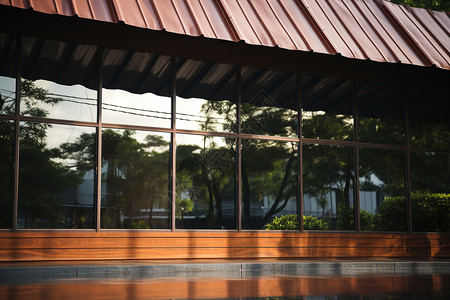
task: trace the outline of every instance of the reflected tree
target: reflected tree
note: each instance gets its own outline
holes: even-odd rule
[[[222,146],[217,144],[217,140],[211,137],[202,137],[203,145],[177,145],[177,216],[180,220],[182,228],[189,227],[222,228],[228,227],[224,219],[223,210],[223,196],[229,194],[234,195],[235,161],[235,139],[224,139],[226,145]],[[183,213],[192,211],[196,209],[196,218],[200,217],[202,211],[206,211],[206,223],[204,224],[198,219],[195,224],[185,224]],[[230,191],[230,182],[232,185]]]
[[[75,166],[68,165],[61,161],[65,155],[60,149],[48,149],[46,142],[48,129],[52,128],[52,124],[44,123],[24,122],[20,128],[20,166],[19,173],[20,179],[19,186],[19,217],[25,220],[19,226],[27,228],[70,228],[76,226],[76,221],[67,216],[63,201],[60,194],[69,190],[76,190],[78,186],[83,180],[84,173]],[[48,113],[40,104],[54,105],[64,100],[50,96],[47,90],[35,86],[34,82],[30,80],[21,80],[21,96],[23,111],[33,117],[45,118]]]

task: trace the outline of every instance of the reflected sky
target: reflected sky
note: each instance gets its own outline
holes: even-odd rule
[[[43,299],[47,300],[56,299],[318,299],[448,299],[450,295],[450,275],[441,275],[428,275],[404,276],[389,275],[385,276],[283,276],[236,278],[217,278],[213,277],[187,278],[182,277],[146,279],[120,279],[116,278],[91,280],[83,279],[56,279],[45,282],[29,282],[21,284],[0,285],[0,299]]]

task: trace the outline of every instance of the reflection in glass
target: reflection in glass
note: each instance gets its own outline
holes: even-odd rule
[[[247,229],[263,229],[265,225],[271,221],[274,216],[297,214],[297,178],[298,170],[297,166],[298,160],[298,144],[294,142],[266,141],[261,140],[242,140],[242,189],[242,228]]]
[[[122,90],[113,90],[103,89],[103,103],[102,101],[103,119],[103,123],[109,123],[144,126],[163,127],[168,128],[171,124],[171,99],[168,97],[163,97],[148,93],[141,95],[132,93]]]
[[[22,79],[21,88],[21,115],[35,117],[93,122],[97,121],[97,95],[96,91],[87,88],[80,85],[68,86],[45,80],[38,80],[34,81],[25,79]]]
[[[11,228],[11,210],[13,198],[13,160],[14,156],[13,152],[14,138],[14,127],[13,122],[5,120],[0,120],[0,195],[0,228]]]
[[[150,229],[169,228],[169,195],[168,191],[169,181],[169,148],[170,134],[142,131],[105,129],[102,133],[102,174],[101,227],[112,229]]]
[[[359,88],[357,92],[359,127],[359,142],[387,144],[404,144],[404,138],[403,103],[403,90],[399,87],[374,83],[364,83]]]
[[[16,82],[14,78],[0,76],[0,114],[4,114],[13,115],[15,114],[15,99],[16,95],[15,91],[16,87],[15,86]]]
[[[295,73],[281,72],[255,68],[243,67],[242,72],[242,132],[246,133],[264,135],[297,137],[297,111],[298,107],[297,102],[297,82]]]
[[[235,176],[236,172],[235,153],[235,139],[218,137],[186,135],[178,134],[177,139],[177,161],[176,228],[183,228],[232,229],[236,228],[235,205]]]
[[[348,147],[321,145],[307,145],[303,145],[303,177],[304,225],[305,230],[311,229],[320,230],[355,230],[354,197],[354,188],[355,184],[353,156],[353,147]]]
[[[305,138],[325,139],[336,140],[353,140],[352,93],[352,85],[350,80],[306,75],[302,77],[302,119],[303,129],[302,133]]]
[[[176,81],[177,93],[176,112],[177,122],[176,126],[178,129],[199,130],[221,132],[236,132],[236,117],[235,92],[236,88],[235,79],[235,67],[231,65],[185,59],[178,59]]]
[[[418,232],[450,232],[450,153],[420,152],[412,151],[410,155],[411,175],[411,189],[412,211],[413,231]]]
[[[2,32],[0,35],[0,74],[3,76],[13,78],[16,76],[17,71],[16,62],[17,64],[16,43],[16,33],[11,34]],[[0,87],[2,87],[1,80],[0,82]]]
[[[403,151],[361,148],[360,151],[359,179],[360,183],[360,208],[361,230],[390,231],[406,231],[406,210],[405,187],[405,159]]]
[[[18,228],[94,228],[94,178],[95,128],[26,122],[21,124],[20,133],[19,205],[18,218]]]
[[[444,90],[411,90],[408,100],[408,112],[410,136],[410,142],[412,146],[425,147],[429,147],[450,150],[450,118],[449,113],[450,109],[449,92]]]
[[[170,57],[150,53],[136,52],[130,52],[121,50],[109,49],[105,49],[103,59],[103,71],[104,75],[103,80],[103,99],[102,103],[103,117],[103,122],[109,123],[169,128],[171,124],[170,72]]]

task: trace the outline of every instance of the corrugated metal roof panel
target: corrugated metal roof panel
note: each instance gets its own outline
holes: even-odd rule
[[[52,14],[57,14],[111,22],[123,22],[128,25],[192,36],[200,36],[231,41],[243,41],[249,44],[283,48],[292,50],[311,51],[333,55],[340,54],[346,57],[360,59],[368,59],[381,62],[397,62],[425,66],[435,65],[441,68],[450,69],[450,19],[448,13],[430,11],[398,5],[382,0],[187,0],[0,0],[0,4]]]

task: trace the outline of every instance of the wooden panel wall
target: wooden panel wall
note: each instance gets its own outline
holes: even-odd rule
[[[382,258],[415,258],[419,259],[450,258],[450,234],[393,234],[371,233],[330,233],[270,232],[266,231],[254,232],[192,231],[161,232],[141,231],[103,231],[99,232],[89,231],[0,231],[0,261],[39,261],[62,260],[122,260],[137,259],[141,260],[164,259],[252,259],[273,258],[296,259],[325,259]]]

